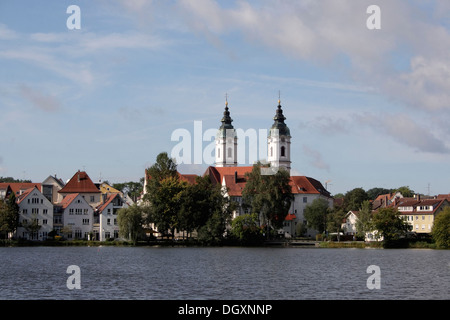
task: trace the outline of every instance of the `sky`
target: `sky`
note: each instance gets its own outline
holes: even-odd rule
[[[344,193],[355,188],[393,188],[408,186],[417,193],[436,195],[450,192],[450,2],[446,0],[405,1],[401,0],[292,0],[224,1],[202,0],[40,1],[0,0],[0,175],[41,182],[52,174],[68,181],[78,170],[85,170],[94,181],[105,180],[111,182],[138,181],[160,152],[172,153],[177,147],[190,145],[192,158],[178,163],[179,172],[202,174],[210,163],[200,154],[200,162],[194,159],[195,150],[205,150],[213,141],[209,134],[219,127],[227,99],[234,127],[249,132],[258,132],[258,144],[265,142],[264,132],[272,126],[279,97],[291,134],[292,175],[305,175],[321,181],[332,194]],[[251,165],[249,154],[239,165]],[[185,132],[184,138],[174,138],[175,132]],[[80,13],[67,9],[72,5],[78,6]],[[380,11],[367,10],[372,5],[377,5]]]

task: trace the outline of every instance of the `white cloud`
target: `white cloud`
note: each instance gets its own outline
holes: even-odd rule
[[[420,125],[408,115],[404,114],[392,114],[383,116],[367,113],[354,115],[355,120],[360,125],[372,128],[377,134],[381,133],[385,134],[400,143],[408,146],[419,152],[439,153],[444,154],[450,153],[449,147],[441,140],[434,135],[431,130],[432,124],[424,120]]]

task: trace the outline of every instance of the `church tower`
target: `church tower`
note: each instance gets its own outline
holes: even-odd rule
[[[237,137],[236,132],[234,128],[231,123],[233,120],[231,119],[227,101],[226,99],[225,109],[222,120],[221,119],[222,124],[219,129],[215,140],[216,150],[215,159],[215,163],[216,167],[228,167],[237,166]]]
[[[268,140],[268,161],[272,167],[284,167],[290,174],[291,164],[290,156],[291,138],[290,131],[284,121],[287,117],[284,117],[281,105],[279,99],[275,117],[274,118],[274,123],[269,131]]]

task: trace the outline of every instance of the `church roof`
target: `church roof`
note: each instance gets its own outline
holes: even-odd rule
[[[242,196],[242,192],[247,181],[244,174],[251,172],[253,168],[252,166],[219,167],[210,166],[205,172],[203,176],[209,176],[211,180],[214,184],[218,183],[222,184],[223,180],[228,190],[228,194],[231,196]],[[291,192],[294,194],[320,194],[327,197],[331,196],[329,192],[323,187],[322,183],[317,180],[310,177],[302,176],[291,176],[290,179]]]
[[[280,102],[280,100],[278,100],[278,104],[275,116],[274,117],[274,122],[269,132],[269,136],[271,136],[273,132],[273,130],[278,129],[278,133],[280,136],[282,135],[291,137],[290,136],[290,130],[287,126],[284,121],[286,118],[283,114],[282,108]]]
[[[95,185],[85,171],[78,171],[67,183],[62,189],[57,192],[62,193],[102,193]]]
[[[228,106],[228,102],[226,102],[225,110],[223,114],[223,118],[221,120],[222,123],[219,129],[218,135],[221,135],[222,137],[226,137],[227,130],[234,130],[234,128],[232,124],[231,124],[233,120],[232,119],[230,116],[230,114]]]

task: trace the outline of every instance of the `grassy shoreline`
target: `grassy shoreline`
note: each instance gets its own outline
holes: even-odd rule
[[[217,245],[206,245],[195,240],[158,240],[133,242],[124,240],[120,241],[101,241],[79,240],[64,241],[58,240],[35,241],[27,240],[0,240],[0,246],[7,247],[21,247],[44,246],[53,246],[57,247],[72,246],[86,246],[90,247],[101,246],[126,246],[130,247],[139,246],[154,246],[187,247],[191,246],[206,247],[212,247],[217,246],[224,247],[228,246],[231,247],[248,246],[234,242],[227,242]],[[416,249],[420,248],[429,249],[449,249],[447,248],[438,248],[435,243],[420,241],[406,241],[400,242],[387,246],[381,242],[346,241],[337,242],[335,241],[317,241],[313,247],[318,248],[407,248]],[[311,247],[310,245],[306,246],[301,246],[295,245],[289,241],[281,241],[274,245],[278,247]],[[253,244],[254,247],[273,247],[274,243],[267,243]]]

